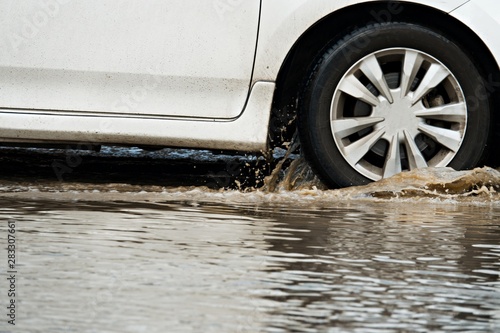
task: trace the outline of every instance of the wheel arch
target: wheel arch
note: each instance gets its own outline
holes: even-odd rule
[[[290,50],[280,68],[276,81],[277,85],[273,102],[273,109],[270,127],[270,143],[275,146],[290,139],[296,127],[292,122],[297,112],[297,100],[304,81],[312,65],[325,47],[332,44],[343,35],[357,28],[371,23],[394,22],[398,21],[419,24],[435,29],[460,45],[480,67],[481,74],[491,88],[491,93],[496,107],[500,106],[499,88],[496,82],[500,82],[500,75],[499,66],[492,54],[481,38],[462,22],[446,13],[435,8],[408,2],[400,2],[400,10],[388,11],[389,6],[395,1],[378,1],[349,6],[332,13],[317,22],[301,35]],[[495,125],[496,142],[500,142],[498,116],[494,119]]]

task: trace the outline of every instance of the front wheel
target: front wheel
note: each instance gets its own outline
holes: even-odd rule
[[[473,62],[459,46],[431,29],[413,24],[399,23],[365,26],[337,42],[324,52],[311,71],[301,98],[301,109],[299,113],[299,128],[303,150],[317,173],[331,187],[358,185],[388,177],[402,171],[426,167],[441,167],[450,166],[456,169],[467,169],[477,166],[485,156],[490,130],[490,102],[483,80]]]

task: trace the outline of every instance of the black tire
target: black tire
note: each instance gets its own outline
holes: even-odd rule
[[[343,187],[369,183],[397,169],[397,163],[393,168],[394,158],[387,162],[388,156],[394,147],[400,150],[390,156],[400,156],[401,171],[423,166],[417,148],[430,166],[450,166],[457,170],[474,168],[484,159],[490,132],[490,121],[491,103],[482,77],[467,53],[456,44],[432,29],[413,24],[394,23],[376,24],[358,29],[326,49],[313,66],[300,99],[299,127],[302,149],[318,176],[330,187]],[[393,147],[389,139],[377,144],[356,164],[357,154],[349,163],[348,146],[365,135],[372,135],[379,125],[363,130],[372,134],[355,133],[356,137],[334,137],[331,120],[344,121],[361,113],[365,103],[372,109],[362,116],[374,117],[375,111],[382,112],[382,105],[373,106],[358,99],[352,102],[353,97],[340,90],[348,78],[347,73],[364,73],[362,60],[373,55],[381,66],[388,87],[392,77],[390,100],[398,86],[402,89],[403,71],[397,78],[397,68],[391,61],[397,62],[400,56],[401,65],[413,50],[426,59],[427,68],[422,72],[423,65],[411,86],[408,96],[401,97],[401,101],[417,94],[418,85],[422,82],[426,71],[432,72],[429,66],[441,67],[452,73],[440,85],[425,94],[421,101],[423,106],[431,100],[436,103],[437,107],[463,105],[463,116],[457,117],[459,124],[454,124],[448,117],[442,122],[431,120],[426,117],[409,116],[407,126],[421,128],[423,119],[441,131],[459,133],[461,142],[456,152],[442,145],[441,137],[432,144],[432,138],[419,134],[414,139],[416,145],[412,147],[406,136],[406,145],[398,140],[409,132],[397,132]],[[365,77],[361,76],[359,80],[376,96],[386,96]],[[384,112],[394,111],[396,103],[394,98],[392,103],[384,102]],[[390,127],[392,132],[399,125],[393,121]],[[410,117],[417,118],[420,122],[418,126]],[[388,113],[384,125],[391,118]],[[456,83],[461,88],[461,92],[457,90]],[[416,157],[420,163],[415,162]]]

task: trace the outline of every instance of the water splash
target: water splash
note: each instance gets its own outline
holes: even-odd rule
[[[302,154],[298,155],[294,154],[300,146],[300,143],[296,132],[284,156],[277,164],[269,176],[264,179],[264,185],[262,189],[265,192],[288,191],[307,189],[319,189],[326,190],[327,188],[315,174]]]
[[[446,199],[455,198],[463,198],[481,196],[496,198],[500,189],[500,172],[490,167],[484,167],[472,170],[460,171],[456,171],[451,168],[425,168],[401,173],[389,178],[365,186],[357,187],[345,191],[353,191],[370,197],[387,199],[394,198],[404,198],[421,197],[442,198]]]
[[[266,177],[262,191],[266,193],[279,193],[290,192],[317,197],[320,201],[325,198],[360,199],[373,198],[385,200],[402,199],[418,199],[427,198],[444,200],[473,201],[475,197],[477,202],[483,201],[492,202],[500,201],[500,172],[494,168],[488,167],[477,168],[472,170],[458,171],[451,168],[424,168],[400,173],[392,177],[366,185],[334,190],[328,190],[315,174],[303,156],[294,156],[293,152],[297,149],[297,145],[291,145],[284,157],[277,165],[270,176]]]
[[[316,175],[313,171],[308,163],[303,156],[298,157],[300,158],[294,160],[286,171],[284,176],[280,184],[280,189],[287,191],[295,190],[308,189],[315,188],[323,190],[327,188]]]

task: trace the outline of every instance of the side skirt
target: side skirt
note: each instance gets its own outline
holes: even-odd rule
[[[239,117],[230,120],[183,118],[159,118],[123,117],[97,115],[51,114],[47,111],[27,110],[16,110],[0,109],[0,141],[7,142],[85,143],[165,146],[174,147],[215,149],[249,151],[258,151],[267,149],[268,129],[275,83],[269,82],[258,82],[253,85],[245,110]]]

